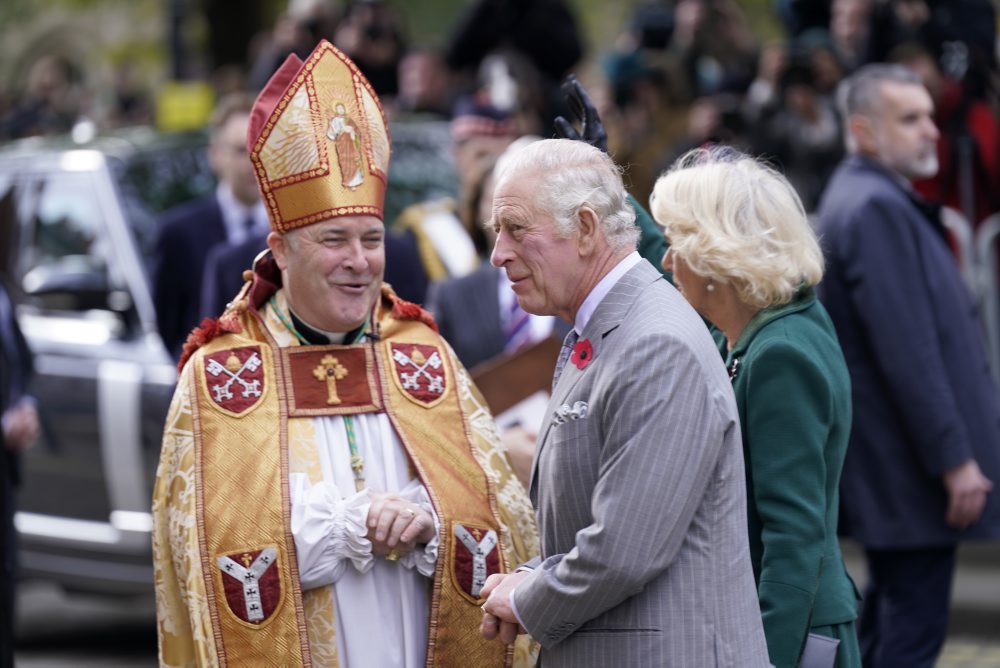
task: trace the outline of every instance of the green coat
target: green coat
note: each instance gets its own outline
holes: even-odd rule
[[[796,667],[809,629],[852,622],[856,617],[857,591],[844,566],[837,537],[839,495],[838,485],[847,447],[852,416],[850,379],[833,325],[811,288],[804,288],[790,303],[761,311],[748,323],[731,352],[722,347],[733,383],[741,421],[747,477],[750,550],[771,661],[777,668]],[[856,649],[842,646],[845,655],[856,655]]]
[[[662,230],[649,214],[630,194],[628,198],[636,213],[636,225],[640,231],[640,237],[636,249],[640,255],[648,261],[670,281],[672,281],[672,275],[663,268],[661,263],[668,247]]]

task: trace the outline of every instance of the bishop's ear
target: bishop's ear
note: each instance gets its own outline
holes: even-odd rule
[[[267,243],[273,254],[276,262],[280,270],[284,271],[287,267],[288,261],[288,255],[290,244],[290,240],[283,234],[271,231],[267,238]]]

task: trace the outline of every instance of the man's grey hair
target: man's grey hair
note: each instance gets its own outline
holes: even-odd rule
[[[548,139],[534,142],[508,155],[497,166],[496,183],[500,183],[516,175],[532,174],[537,178],[539,185],[537,207],[554,217],[561,236],[567,237],[576,232],[579,223],[578,212],[583,205],[593,209],[599,220],[606,239],[615,252],[635,248],[639,237],[639,231],[635,223],[636,213],[628,201],[622,178],[622,169],[605,153],[581,141],[562,139]]]
[[[888,82],[917,85],[924,85],[918,74],[903,65],[896,64],[874,63],[862,67],[839,84],[836,94],[837,107],[844,124],[844,135],[848,151],[854,152],[858,149],[849,129],[849,120],[851,116],[858,114],[871,117],[882,105],[881,85]]]

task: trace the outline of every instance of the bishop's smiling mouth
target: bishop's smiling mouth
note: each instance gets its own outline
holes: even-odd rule
[[[332,286],[338,289],[350,293],[363,293],[368,290],[371,284],[369,283],[339,283]]]

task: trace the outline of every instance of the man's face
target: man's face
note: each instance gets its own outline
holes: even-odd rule
[[[938,168],[937,153],[936,149],[939,133],[933,119],[933,105],[930,95],[922,85],[892,82],[884,82],[881,87],[881,104],[871,119],[872,136],[869,150],[881,164],[909,179],[927,178],[936,175]]]
[[[371,311],[380,293],[385,263],[383,223],[374,216],[343,216],[280,235],[273,232],[267,239],[283,275],[284,285],[291,308],[309,325],[328,332],[348,332],[362,325]]]
[[[523,174],[514,176],[498,183],[493,197],[492,220],[497,237],[491,259],[492,265],[505,270],[520,304],[525,311],[539,315],[557,315],[570,322],[582,301],[579,294],[582,283],[582,260],[577,236],[560,237],[555,219],[535,206],[539,180],[537,174]]]
[[[253,167],[246,150],[246,139],[249,121],[249,114],[235,113],[229,116],[218,132],[209,148],[210,163],[219,181],[228,185],[237,199],[245,205],[252,205],[260,198]]]

